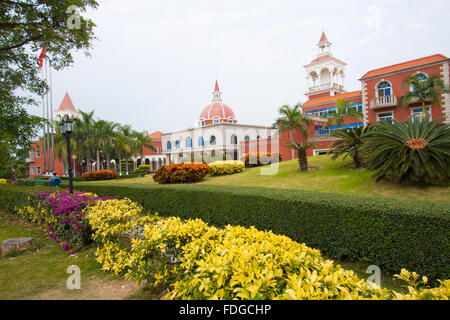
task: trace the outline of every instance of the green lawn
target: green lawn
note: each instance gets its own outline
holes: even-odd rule
[[[4,212],[0,211],[0,242],[9,238],[29,236],[36,238],[36,247],[19,253],[8,255],[4,257],[0,256],[0,300],[29,299],[48,299],[52,300],[69,299],[126,299],[138,295],[142,289],[137,287],[133,282],[114,277],[100,270],[100,265],[95,261],[93,248],[87,248],[70,257],[62,250],[60,245],[48,239],[36,225],[25,222]],[[81,290],[68,290],[66,284],[67,279],[70,275],[66,273],[67,267],[73,265],[80,267],[81,273]]]
[[[278,172],[274,175],[266,176],[261,174],[261,168],[253,168],[247,169],[242,173],[228,176],[212,177],[208,176],[199,184],[214,185],[224,185],[247,186],[309,190],[362,196],[396,198],[413,200],[450,201],[450,186],[440,187],[435,186],[429,187],[403,186],[387,182],[376,182],[371,178],[372,173],[364,169],[355,169],[350,160],[341,160],[333,161],[327,156],[309,157],[309,163],[313,170],[303,173],[299,171],[298,161],[294,160],[280,163]],[[89,182],[95,184],[103,184],[126,185],[141,184],[139,185],[155,184],[150,174],[145,177],[123,180]]]

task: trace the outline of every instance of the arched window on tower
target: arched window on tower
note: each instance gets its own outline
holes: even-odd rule
[[[192,139],[189,137],[187,137],[185,142],[186,148],[192,148]]]
[[[210,139],[210,145],[216,145],[216,137],[215,136],[211,136]]]

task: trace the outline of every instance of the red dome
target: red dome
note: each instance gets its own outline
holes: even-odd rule
[[[235,115],[233,111],[229,106],[218,101],[216,101],[204,108],[200,115],[200,119],[205,120],[209,120],[214,118],[225,119],[235,119]]]

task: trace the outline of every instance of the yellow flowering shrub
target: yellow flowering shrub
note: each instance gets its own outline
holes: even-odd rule
[[[210,174],[214,176],[221,175],[228,175],[241,172],[244,171],[245,167],[244,163],[240,161],[229,160],[227,161],[216,161],[209,164],[210,170],[211,168]]]
[[[0,184],[7,184],[7,180],[5,179],[0,179]]]
[[[103,270],[108,270],[139,282],[149,279],[154,285],[161,284],[168,288],[167,299],[353,299],[448,299],[450,295],[450,280],[440,281],[440,286],[435,288],[427,288],[428,278],[403,270],[395,277],[407,283],[409,292],[405,294],[377,286],[373,283],[369,286],[352,271],[343,268],[332,261],[324,259],[319,251],[298,243],[285,236],[277,235],[270,231],[260,231],[252,227],[228,226],[224,228],[213,227],[198,219],[185,221],[179,218],[156,219],[143,217],[139,206],[127,199],[123,200],[109,200],[87,209],[90,222],[96,230],[94,237],[102,241],[102,245],[97,251],[97,259],[103,266]],[[134,233],[129,246],[125,245],[118,240],[119,233]],[[142,233],[138,235],[132,231],[142,225]]]

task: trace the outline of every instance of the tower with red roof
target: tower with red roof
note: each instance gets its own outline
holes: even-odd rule
[[[331,46],[332,44],[328,39],[324,31],[322,34],[317,46],[319,50],[317,57],[313,59],[310,63],[304,66],[307,77],[307,90],[305,94],[311,99],[312,99],[340,94],[345,92],[344,83],[345,71],[346,63],[341,60],[334,57],[331,51]]]
[[[68,93],[67,91],[58,109],[54,111],[55,120],[60,120],[66,117],[67,116],[72,119],[75,118],[79,118],[80,116],[79,112],[78,112],[73,103]]]
[[[223,103],[221,97],[222,93],[219,88],[218,81],[216,80],[213,94],[213,98],[212,103],[205,107],[202,111],[199,118],[198,126],[203,126],[215,124],[229,123],[230,124],[236,124],[237,120],[235,115],[232,109],[227,105]]]

